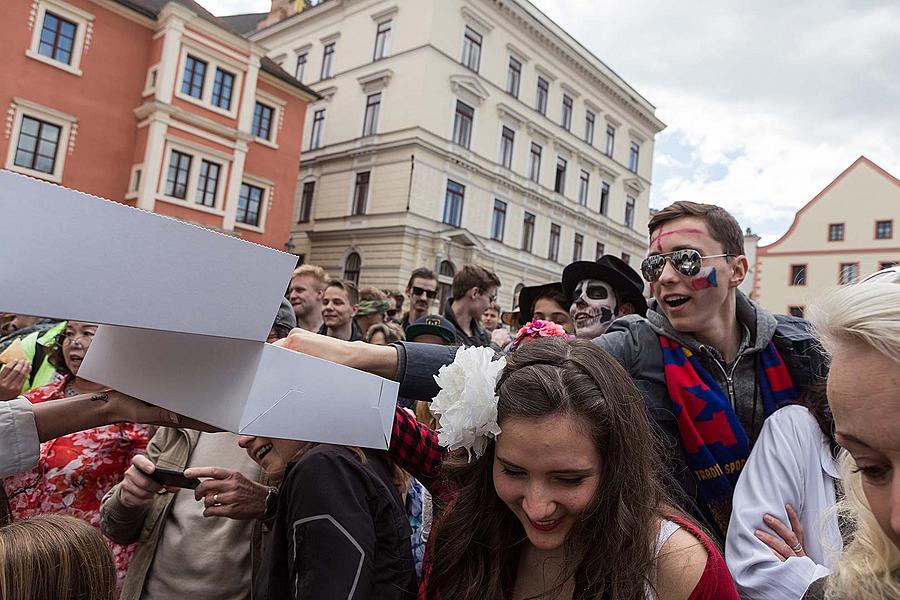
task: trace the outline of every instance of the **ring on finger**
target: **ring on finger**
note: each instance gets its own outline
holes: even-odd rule
[[[791,547],[791,549],[795,554],[799,554],[804,551],[803,550],[803,546],[802,545],[799,541],[795,546]]]
[[[218,499],[219,494],[217,493],[216,492],[213,496],[213,506],[221,506],[221,504]]]

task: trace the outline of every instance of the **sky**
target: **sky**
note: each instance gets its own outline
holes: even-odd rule
[[[656,136],[650,204],[658,209],[679,199],[718,204],[732,212],[741,224],[762,236],[762,244],[773,242],[787,230],[796,212],[862,154],[900,178],[900,3],[895,0],[683,0],[677,3],[654,0],[531,0],[536,5],[657,107],[656,114],[668,127]],[[270,0],[197,0],[216,15],[268,11]]]

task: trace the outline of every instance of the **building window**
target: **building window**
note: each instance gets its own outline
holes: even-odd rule
[[[600,213],[604,215],[608,214],[609,201],[610,195],[610,184],[604,181],[601,183],[600,206]]]
[[[260,212],[264,192],[263,188],[245,183],[241,184],[236,217],[237,222],[253,226],[259,226]]]
[[[311,150],[317,149],[321,147],[322,143],[323,132],[325,116],[325,109],[320,109],[322,110],[315,111],[311,130],[310,145]]]
[[[844,241],[844,236],[845,230],[844,223],[834,223],[829,225],[828,237],[828,241]]]
[[[590,176],[587,171],[581,170],[580,175],[578,199],[578,203],[583,206],[587,206],[589,189],[589,180]]]
[[[789,316],[800,318],[804,318],[804,306],[789,306],[788,310]]]
[[[557,224],[551,224],[550,233],[548,253],[548,259],[557,263],[559,256],[559,248],[561,232],[561,227]]]
[[[191,55],[187,55],[184,69],[181,92],[190,96],[200,99],[203,94],[203,88],[207,63]]]
[[[351,215],[366,215],[367,201],[369,191],[370,175],[370,171],[357,173],[356,175],[352,208]]]
[[[300,208],[298,219],[298,223],[305,223],[310,221],[311,213],[311,209],[315,191],[315,181],[304,182],[302,189]]]
[[[630,146],[629,163],[629,170],[637,174],[638,169],[639,159],[639,153],[640,147],[638,143],[632,142]]]
[[[519,94],[521,78],[521,71],[522,67],[521,62],[514,57],[511,56],[509,60],[506,90],[508,93],[517,98]]]
[[[211,97],[211,104],[226,111],[231,109],[231,101],[235,78],[233,74],[217,67]]]
[[[443,223],[459,228],[461,226],[461,221],[465,189],[465,186],[448,179],[443,216]]]
[[[573,262],[581,260],[583,251],[583,234],[576,233],[574,238],[573,251],[573,256],[572,260]]]
[[[859,263],[840,263],[839,284],[843,285],[856,283],[859,278]]]
[[[541,164],[542,147],[532,141],[530,152],[529,167],[529,179],[535,182],[539,182],[540,178]]]
[[[49,174],[54,174],[56,166],[56,158],[62,130],[60,126],[27,116],[23,116],[20,128],[14,161],[14,165],[23,168]]]
[[[502,130],[501,138],[500,159],[501,165],[507,169],[511,169],[512,165],[514,144],[515,132],[511,129],[503,125]]]
[[[358,285],[361,269],[361,256],[356,252],[350,252],[345,260],[343,275],[343,279]]]
[[[336,43],[334,42],[326,43],[323,49],[323,60],[320,75],[320,79],[326,79],[331,77],[333,73],[333,65]]]
[[[367,96],[364,118],[363,129],[362,133],[363,137],[374,135],[377,131],[382,93],[378,92]]]
[[[567,161],[561,157],[558,157],[556,167],[554,187],[554,191],[560,194],[565,194],[565,185],[567,165]]]
[[[452,281],[455,274],[455,268],[451,261],[444,260],[440,263],[438,271],[439,310],[443,314],[447,307],[448,302],[452,299]]]
[[[388,51],[392,27],[392,20],[388,20],[377,24],[377,28],[373,56],[373,60],[376,61],[385,57]]]
[[[610,157],[614,156],[613,155],[615,142],[615,137],[616,131],[614,126],[608,124],[606,131],[606,137],[605,154]]]
[[[219,164],[205,160],[201,160],[200,169],[198,180],[197,192],[194,203],[209,207],[215,207],[217,195],[218,185],[221,168]]]
[[[45,13],[38,48],[39,54],[68,65],[72,63],[77,28],[77,24],[48,11]]]
[[[628,253],[622,252],[621,255],[621,260],[627,264],[630,265],[630,256]]]
[[[596,245],[595,254],[595,261],[600,259],[605,253],[605,243],[597,241]]]
[[[175,150],[171,150],[170,159],[166,182],[165,195],[171,197],[185,200],[187,196],[188,182],[192,158],[190,155]]]
[[[596,118],[594,113],[591,110],[586,111],[585,124],[585,131],[584,138],[586,143],[593,145],[595,126],[595,122]]]
[[[792,264],[790,270],[791,268],[789,286],[805,286],[806,282],[807,264]]]
[[[491,239],[501,242],[503,241],[507,208],[507,204],[501,200],[495,199],[494,204],[491,228]]]
[[[899,265],[900,265],[900,262],[896,261],[882,261],[880,262],[879,263],[879,271],[882,270],[895,267]]]
[[[532,252],[536,217],[532,213],[525,211],[523,221],[523,228],[521,249],[527,252]]]
[[[876,222],[875,233],[875,239],[892,239],[893,236],[892,229],[893,220],[881,220]]]
[[[626,227],[633,228],[634,224],[635,211],[636,199],[632,196],[628,195],[626,201],[624,222]]]
[[[482,36],[471,28],[466,26],[465,30],[461,63],[468,68],[477,73],[479,70],[482,45]]]
[[[274,108],[256,101],[251,129],[251,132],[254,136],[269,141],[271,134],[271,128],[274,112]]]
[[[308,58],[308,53],[304,53],[297,56],[295,71],[295,78],[302,83],[305,73],[305,69],[307,64]]]
[[[468,105],[458,100],[456,106],[453,134],[453,142],[466,148],[470,147],[473,120],[474,116],[474,109]]]
[[[541,77],[538,77],[537,82],[537,91],[535,107],[538,112],[545,115],[547,108],[549,93],[549,85],[548,81]]]
[[[573,99],[567,95],[563,95],[561,119],[561,125],[564,129],[569,130],[571,129],[571,125],[573,108]]]

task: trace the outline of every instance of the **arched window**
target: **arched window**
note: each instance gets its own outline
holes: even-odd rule
[[[519,295],[521,291],[525,287],[523,283],[519,283],[514,287],[513,300],[513,309],[517,308],[518,304]]]
[[[439,294],[440,312],[443,313],[447,306],[448,301],[452,298],[452,281],[455,274],[455,268],[452,262],[445,260],[440,263],[438,271]]]
[[[361,260],[360,255],[356,252],[351,252],[345,260],[343,276],[345,280],[350,281],[357,285],[359,284],[359,279],[361,267]]]

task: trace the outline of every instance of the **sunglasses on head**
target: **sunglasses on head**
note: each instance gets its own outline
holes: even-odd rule
[[[683,249],[664,254],[655,254],[644,259],[641,265],[641,271],[646,281],[651,283],[656,281],[661,277],[667,260],[671,261],[674,268],[683,276],[692,277],[699,273],[701,266],[701,261],[706,259],[737,256],[729,253],[706,256],[702,256],[699,251],[692,249]]]
[[[437,294],[437,290],[427,290],[423,288],[419,287],[412,287],[412,296],[420,296],[424,294],[426,295],[428,299],[432,299],[436,298]]]

